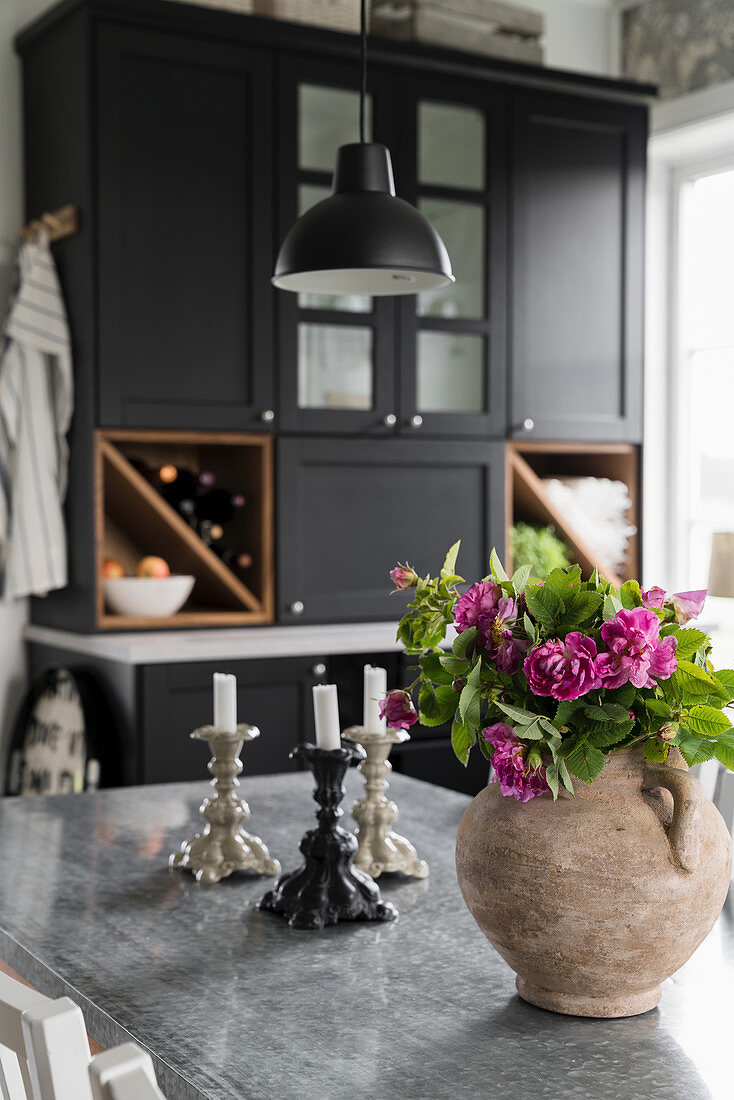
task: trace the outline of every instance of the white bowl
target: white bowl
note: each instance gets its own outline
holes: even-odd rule
[[[175,615],[181,608],[189,597],[195,582],[194,576],[184,575],[173,575],[165,578],[138,577],[104,578],[104,594],[109,609],[114,613],[122,615],[151,618],[165,618]]]

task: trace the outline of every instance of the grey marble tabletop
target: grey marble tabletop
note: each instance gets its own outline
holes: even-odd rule
[[[253,909],[270,880],[242,877],[208,888],[167,867],[167,855],[192,831],[206,783],[128,789],[33,800],[0,800],[3,872],[0,878],[0,956],[48,996],[71,995],[83,1008],[91,1034],[106,1047],[132,1038],[150,1051],[169,1100],[296,1100],[435,1100],[484,1097],[517,1100],[730,1100],[734,1094],[731,1056],[734,1015],[734,913],[729,902],[710,937],[686,966],[665,985],[661,1007],[643,1016],[614,1022],[559,1017],[522,1003],[515,994],[513,974],[481,935],[460,898],[453,863],[454,836],[468,799],[452,792],[394,775],[391,790],[401,809],[400,827],[432,864],[428,881],[387,881],[383,892],[401,911],[397,924],[344,924],[317,933],[291,931],[280,918]],[[311,775],[295,774],[244,780],[243,789],[253,813],[250,824],[288,869],[296,865],[298,840],[312,822]],[[350,772],[346,808],[361,786],[359,776]],[[665,937],[665,912],[660,912],[660,936]]]

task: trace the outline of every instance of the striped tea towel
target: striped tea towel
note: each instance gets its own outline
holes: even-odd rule
[[[45,234],[36,242],[22,244],[18,257],[18,290],[10,305],[3,329],[6,339],[0,360],[0,564],[4,569],[4,592],[7,597],[44,594],[67,584],[66,540],[62,507],[66,491],[68,456],[66,437],[73,411],[73,377],[68,326],[57,274]]]

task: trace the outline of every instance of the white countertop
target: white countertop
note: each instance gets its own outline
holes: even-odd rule
[[[136,665],[214,660],[226,660],[304,656],[329,656],[342,653],[398,652],[403,648],[396,640],[397,622],[232,628],[197,630],[135,632],[112,634],[82,634],[30,624],[26,626],[23,637],[26,641],[119,662]]]

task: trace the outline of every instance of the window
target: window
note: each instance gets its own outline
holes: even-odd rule
[[[677,308],[674,312],[673,342],[673,419],[670,450],[673,563],[676,585],[687,589],[707,586],[712,536],[715,531],[734,531],[734,159],[730,165],[714,170],[678,174],[677,235]]]

